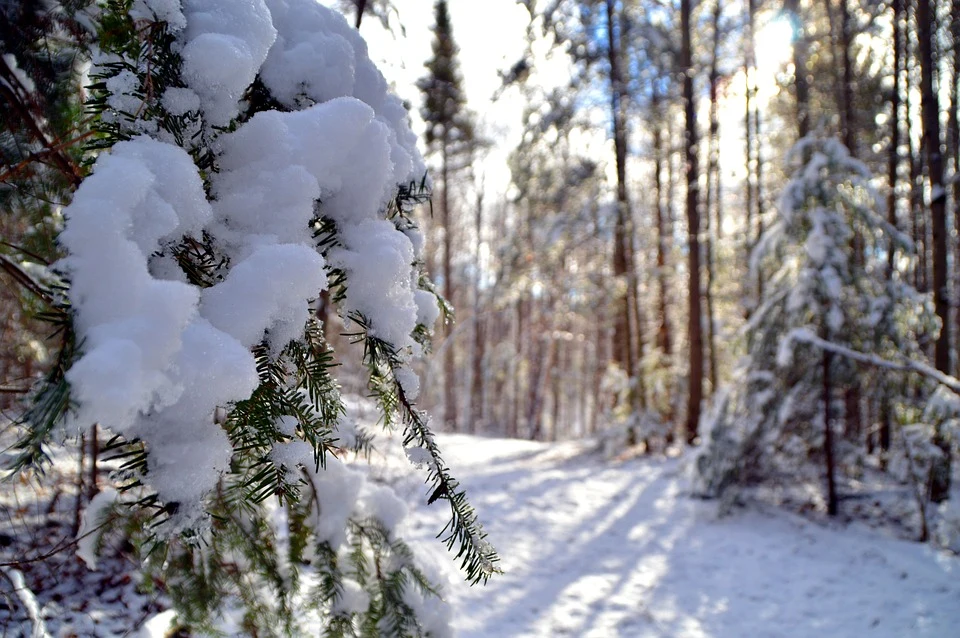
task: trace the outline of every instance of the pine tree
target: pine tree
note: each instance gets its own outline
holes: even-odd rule
[[[403,107],[367,56],[365,43],[341,16],[310,0],[238,3],[211,0],[202,6],[147,2],[109,2],[97,17],[87,112],[94,132],[83,146],[83,161],[91,167],[73,196],[58,243],[66,254],[44,296],[66,333],[59,360],[25,415],[18,467],[43,467],[49,442],[97,421],[113,433],[106,451],[124,461],[116,476],[122,493],[106,492],[87,516],[109,512],[90,540],[126,533],[144,557],[148,582],[164,583],[184,626],[212,632],[225,608],[243,608],[243,630],[255,635],[291,635],[310,615],[321,620],[328,636],[444,636],[449,620],[430,578],[395,530],[406,508],[388,489],[368,482],[340,460],[345,450],[366,450],[370,438],[348,418],[333,371],[339,361],[311,307],[324,287],[358,344],[384,425],[402,425],[407,455],[427,472],[431,503],[440,499],[451,507],[443,542],[458,550],[468,580],[480,583],[496,571],[496,557],[465,496],[439,455],[427,415],[415,406],[420,384],[408,366],[427,347],[440,304],[424,274],[413,210],[426,199],[424,169]],[[341,73],[303,63],[303,51],[318,53],[333,45]]]
[[[743,387],[718,399],[705,450],[698,465],[706,494],[723,494],[729,487],[771,480],[778,475],[804,476],[817,469],[807,464],[812,458],[820,466],[826,487],[823,500],[830,515],[837,512],[839,495],[838,476],[846,460],[838,455],[833,405],[837,388],[846,387],[859,372],[848,357],[835,354],[854,351],[885,357],[919,355],[918,336],[931,329],[929,304],[899,277],[886,277],[886,254],[902,254],[910,244],[875,211],[880,202],[870,187],[870,173],[836,139],[808,137],[790,151],[794,170],[780,200],[778,220],[767,231],[752,258],[754,265],[765,264],[771,273],[759,305],[746,327],[748,360],[737,376],[745,381]],[[856,232],[865,240],[867,261],[852,258],[850,240]],[[900,397],[902,405],[914,397]]]
[[[450,192],[451,177],[458,167],[457,161],[469,153],[474,139],[474,128],[471,116],[466,108],[466,96],[463,90],[457,57],[458,49],[454,39],[447,3],[443,0],[437,0],[434,9],[434,39],[432,45],[433,54],[426,64],[429,73],[418,84],[425,98],[421,113],[426,124],[425,142],[430,150],[439,155],[440,169],[440,185],[439,214],[443,232],[443,252],[441,274],[443,281],[443,296],[451,301],[454,293],[452,255],[455,229]],[[449,427],[457,427],[456,363],[454,346],[449,343],[444,349],[444,422]],[[452,326],[449,322],[446,327],[446,338],[451,336]]]

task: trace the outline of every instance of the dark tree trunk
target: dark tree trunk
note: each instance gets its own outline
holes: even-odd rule
[[[834,446],[832,424],[832,381],[831,376],[832,354],[829,350],[824,350],[822,360],[822,379],[823,383],[822,398],[824,405],[824,445],[827,492],[827,506],[829,515],[834,516],[838,514],[838,501],[835,478]],[[826,334],[823,339],[829,341],[830,335]]]
[[[617,31],[615,0],[606,0],[606,21],[608,41],[608,57],[610,77],[610,103],[613,126],[617,184],[617,208],[614,239],[613,262],[613,274],[617,281],[624,284],[623,290],[617,292],[616,317],[614,327],[613,359],[624,371],[632,384],[635,376],[631,327],[631,274],[630,253],[628,243],[630,212],[626,180],[626,162],[627,148],[625,115],[624,111],[626,91],[622,77],[620,47]]]
[[[697,439],[702,397],[703,358],[700,265],[700,249],[699,234],[700,230],[699,197],[698,139],[692,57],[692,27],[691,22],[692,0],[681,0],[681,68],[683,72],[683,92],[685,125],[686,184],[687,188],[686,211],[688,226],[688,262],[689,286],[688,290],[689,310],[688,319],[689,353],[689,388],[686,421],[686,442],[693,445]]]
[[[807,61],[807,47],[806,37],[803,27],[804,23],[799,13],[799,0],[784,0],[784,12],[793,25],[796,31],[793,50],[795,73],[794,82],[796,105],[798,136],[801,140],[810,133],[809,111],[809,87],[808,72],[806,67]]]
[[[887,220],[892,228],[898,228],[897,211],[897,194],[900,136],[900,77],[902,62],[901,22],[903,11],[903,0],[893,0],[892,35],[894,51],[893,82],[890,104],[890,145],[888,153],[888,171]],[[885,396],[882,400],[881,418],[879,428],[880,465],[885,468],[890,447],[892,418],[890,400]],[[894,252],[892,240],[888,251],[887,268],[888,280],[892,282],[895,274]]]
[[[91,427],[90,450],[90,459],[89,482],[87,486],[89,499],[91,499],[99,493],[98,476],[99,444],[99,429],[97,423]]]
[[[930,0],[917,0],[916,13],[920,57],[923,134],[928,175],[931,192],[930,211],[930,220],[932,232],[933,290],[935,311],[941,321],[942,329],[935,345],[934,364],[937,370],[948,374],[950,369],[950,338],[949,305],[947,286],[947,250],[946,193],[943,183],[943,159],[941,148],[939,103],[933,80],[935,71],[933,33],[934,13],[931,9]],[[948,440],[939,428],[933,441],[944,453],[935,463],[931,471],[930,497],[933,502],[940,502],[948,498],[950,485],[950,464],[952,451]]]
[[[960,0],[952,0],[950,31],[953,45],[951,97],[951,106],[948,116],[948,130],[949,150],[953,165],[953,190],[954,221],[958,239],[955,246],[954,271],[954,282],[953,286],[955,314],[953,351],[954,357],[954,375],[960,377]]]
[[[854,96],[854,74],[851,50],[853,36],[850,12],[846,0],[839,0],[840,20],[840,41],[842,70],[843,76],[841,93],[843,97],[841,110],[842,136],[844,143],[853,156],[857,156],[856,135],[857,128],[856,113],[857,113]]]

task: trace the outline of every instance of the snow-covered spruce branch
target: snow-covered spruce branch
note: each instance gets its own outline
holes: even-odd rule
[[[496,551],[488,541],[474,509],[467,500],[465,493],[444,462],[425,413],[415,407],[414,401],[419,388],[412,384],[412,372],[407,368],[395,347],[383,340],[372,336],[367,331],[369,323],[363,315],[355,314],[350,317],[362,330],[354,337],[364,343],[364,360],[371,372],[372,385],[386,419],[396,410],[404,427],[404,446],[414,464],[428,467],[426,482],[430,484],[428,504],[445,499],[450,505],[450,520],[438,535],[451,551],[457,545],[457,558],[462,557],[461,566],[471,584],[484,583],[493,575],[501,572],[496,564],[499,560]],[[426,456],[412,452],[417,449],[422,450]]]
[[[927,377],[946,387],[955,393],[960,395],[960,380],[952,376],[945,374],[922,362],[907,358],[896,361],[892,361],[873,354],[864,353],[820,338],[807,328],[797,328],[788,333],[784,338],[785,343],[796,342],[805,343],[821,349],[870,366],[900,372],[913,372]]]
[[[409,439],[429,453],[434,496],[451,502],[451,521],[439,535],[464,558],[463,567],[472,583],[494,574],[496,557],[461,489],[442,461],[424,415],[413,408],[418,380],[406,365],[425,349],[431,328],[445,306],[422,275],[422,238],[407,215],[426,192],[425,168],[405,109],[367,55],[366,43],[338,14],[312,0],[134,0],[104,4],[93,44],[89,109],[95,134],[84,147],[91,170],[73,195],[59,240],[66,257],[54,267],[69,285],[60,318],[67,336],[57,374],[37,396],[25,448],[35,460],[50,436],[74,433],[94,422],[111,431],[136,507],[129,508],[141,524],[134,543],[167,545],[167,559],[144,569],[160,573],[184,621],[212,630],[221,610],[239,602],[257,631],[277,631],[274,619],[291,600],[342,626],[346,635],[445,635],[449,617],[432,615],[434,588],[393,533],[406,510],[396,497],[377,490],[335,456],[362,441],[347,423],[323,326],[314,316],[316,297],[327,288],[341,318],[365,317],[366,358],[387,421],[400,413]],[[299,597],[297,574],[336,569],[336,564],[375,575],[356,584],[347,623],[336,585],[305,601]],[[260,597],[247,580],[277,595]],[[300,480],[298,469],[311,473],[310,486]],[[250,568],[236,575],[238,561]]]

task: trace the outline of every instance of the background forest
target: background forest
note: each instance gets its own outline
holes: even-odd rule
[[[457,312],[427,369],[429,405],[450,431],[560,441],[603,433],[614,447],[661,451],[675,444],[700,445],[706,493],[760,480],[795,483],[802,465],[824,489],[816,505],[834,513],[868,467],[921,481],[917,489],[936,504],[947,499],[955,441],[958,307],[958,208],[958,8],[947,3],[550,2],[526,3],[526,46],[518,59],[501,67],[490,118],[466,102],[453,25],[443,2],[436,5],[433,51],[419,85],[436,190],[427,226],[430,268]],[[502,101],[523,110],[515,137],[503,134]],[[505,156],[510,176],[502,193],[491,188]]]
[[[182,633],[446,636],[457,623],[440,598],[483,610],[483,592],[443,594],[450,573],[404,540],[438,535],[472,584],[505,578],[547,607],[562,598],[536,570],[510,577],[510,554],[539,565],[530,546],[576,520],[570,535],[598,533],[585,505],[590,491],[633,504],[623,520],[640,521],[660,505],[644,489],[669,494],[659,537],[700,520],[699,498],[724,515],[773,507],[825,524],[863,523],[889,537],[929,543],[946,572],[930,571],[916,600],[949,600],[960,541],[960,0],[524,0],[491,2],[390,0],[257,0],[244,10],[223,0],[8,1],[0,2],[0,397],[4,478],[0,535],[0,620],[19,632],[112,635],[173,608]],[[55,589],[63,569],[80,583],[103,558],[98,596],[118,590],[114,620],[54,622],[59,604],[84,588]],[[590,634],[586,621],[530,619],[493,594],[508,612],[495,622],[475,613],[463,626],[478,635]],[[613,629],[597,621],[595,635],[744,635],[750,624],[697,633],[672,615],[669,604]],[[949,627],[957,608],[931,602],[939,615],[879,618],[882,633]],[[123,359],[106,316],[115,311],[145,329],[129,338],[151,356]],[[174,324],[214,335],[162,352]],[[144,169],[153,180],[130,214],[121,209]],[[141,249],[134,257],[96,236],[116,231]],[[566,486],[555,517],[540,512],[554,482]],[[479,495],[479,520],[456,477],[458,463]],[[797,579],[809,583],[852,551],[837,552]],[[404,457],[422,470],[427,486],[415,485],[395,466]],[[718,542],[734,555],[757,541],[738,534]],[[384,483],[424,504],[411,517]],[[847,539],[828,526],[817,542],[840,548]],[[862,635],[853,620],[836,620],[835,635]],[[171,231],[150,226],[171,207],[177,210]],[[171,400],[152,375],[171,380],[184,397]],[[897,593],[884,571],[874,602]],[[917,554],[905,570],[930,570],[931,556]],[[131,571],[142,573],[146,586],[109,579]],[[646,544],[622,574],[641,574]],[[868,545],[889,562],[901,546]],[[173,294],[170,282],[190,286],[190,304]],[[781,560],[774,546],[761,548],[761,562]],[[693,564],[727,574],[738,564]],[[690,620],[713,617],[691,603]],[[514,501],[532,518],[515,520]]]

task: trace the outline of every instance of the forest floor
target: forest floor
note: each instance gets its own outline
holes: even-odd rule
[[[956,636],[960,622],[960,559],[926,545],[894,538],[862,525],[815,522],[779,509],[755,506],[718,518],[717,504],[687,497],[686,458],[637,458],[611,462],[585,444],[544,444],[447,435],[439,439],[446,459],[460,478],[503,559],[503,574],[482,587],[457,583],[448,589],[462,637],[570,636],[575,637],[753,638],[938,637]],[[444,512],[435,505],[410,514],[416,534],[428,539],[442,524]]]
[[[467,490],[501,556],[503,572],[483,587],[464,584],[449,553],[434,536],[444,525],[448,511],[441,501],[427,507],[422,477],[399,453],[399,441],[381,440],[378,446],[397,451],[374,456],[370,471],[376,479],[392,483],[412,507],[405,536],[451,577],[445,595],[453,606],[459,636],[499,638],[541,637],[800,638],[955,636],[960,623],[960,558],[926,545],[902,540],[863,525],[813,521],[777,508],[754,505],[718,518],[716,504],[687,496],[687,458],[643,457],[615,460],[602,456],[595,443],[546,444],[441,434],[438,438],[446,460]],[[157,616],[166,603],[162,595],[138,593],[134,566],[118,552],[93,573],[69,550],[25,569],[51,636],[161,636],[170,615]],[[26,525],[54,508],[69,513],[70,489],[11,489],[7,483],[0,492],[0,560],[35,554],[70,537],[68,522]],[[3,615],[3,597],[16,594],[0,577],[0,638],[30,635],[28,625]],[[70,458],[61,458],[54,466],[70,468]],[[23,543],[26,529],[32,529],[28,548]]]

